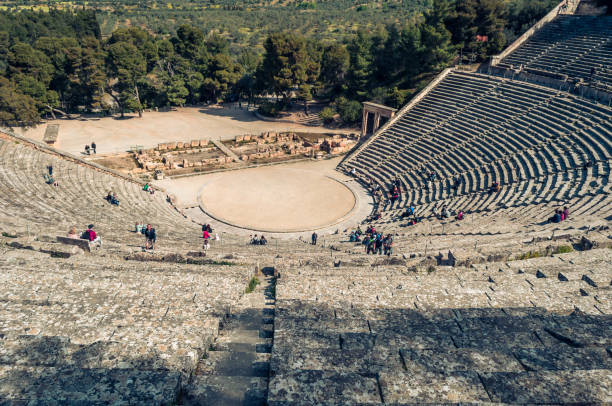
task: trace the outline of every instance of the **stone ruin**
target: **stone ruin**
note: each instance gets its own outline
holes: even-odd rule
[[[322,158],[325,154],[332,155],[338,155],[349,151],[355,145],[355,139],[346,135],[304,134],[300,134],[291,132],[285,133],[267,132],[257,136],[249,135],[239,136],[235,137],[234,142],[231,147],[236,153],[242,161],[250,161],[269,158],[295,157],[299,156],[314,157]]]
[[[261,163],[307,157],[319,158],[347,153],[355,144],[357,137],[337,134],[332,135],[324,134],[309,134],[265,132],[259,135],[240,135],[229,141],[222,141],[221,147],[205,139],[195,140],[188,142],[176,142],[160,143],[154,148],[134,152],[134,157],[139,166],[138,172],[169,171],[179,171],[183,173],[191,167],[195,172],[218,169],[231,165],[242,165],[246,163]],[[228,150],[222,150],[223,145]]]

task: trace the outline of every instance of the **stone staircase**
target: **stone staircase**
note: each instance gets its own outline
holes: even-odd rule
[[[253,406],[266,405],[269,368],[269,359],[272,346],[276,279],[272,269],[265,268],[261,282],[253,292],[244,295],[232,310],[219,335],[205,358],[200,361],[197,368],[185,390],[183,405]]]

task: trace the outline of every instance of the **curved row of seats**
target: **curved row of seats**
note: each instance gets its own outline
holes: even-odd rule
[[[548,72],[564,74],[573,79],[581,79],[588,82],[600,83],[608,87],[612,86],[612,16],[584,16],[560,15],[537,32],[513,52],[502,60],[502,63],[515,66],[522,66]]]
[[[92,222],[106,236],[121,239],[130,237],[126,231],[132,229],[135,223],[153,223],[163,234],[180,233],[190,228],[194,233],[195,226],[166,201],[166,195],[160,192],[153,195],[143,191],[140,185],[91,168],[7,139],[0,139],[0,159],[3,163],[0,173],[0,214],[6,224],[11,224],[15,230],[24,231],[27,227],[36,234],[36,229],[43,227],[46,232],[55,231],[60,234],[64,235],[72,224],[81,228]],[[53,166],[53,178],[59,183],[57,187],[44,183],[48,164]],[[116,193],[120,202],[120,206],[111,206],[104,199],[109,191]]]
[[[392,205],[386,200],[386,210],[397,210],[409,205],[436,205],[452,201],[463,210],[481,211],[501,206],[520,206],[525,204],[567,200],[601,193],[609,194],[610,161],[612,157],[612,109],[559,91],[526,83],[475,74],[453,71],[420,101],[355,155],[344,161],[342,167],[346,170],[352,170],[363,179],[369,179],[387,191],[393,181],[400,181],[402,193],[400,201]],[[494,181],[502,185],[502,193],[486,193]],[[456,190],[452,187],[458,179],[460,183]],[[430,180],[430,173],[436,173],[436,179]]]

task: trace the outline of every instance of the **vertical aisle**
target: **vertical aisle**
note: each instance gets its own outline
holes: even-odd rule
[[[206,355],[201,361],[182,395],[182,404],[187,406],[204,405],[231,406],[262,406],[266,404],[269,375],[269,360],[272,346],[275,297],[275,280],[273,268],[264,268],[263,275],[258,276],[260,282],[252,292],[244,294],[240,301],[219,332],[219,336]]]

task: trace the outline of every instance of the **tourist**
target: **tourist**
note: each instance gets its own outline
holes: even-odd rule
[[[560,210],[555,210],[555,214],[550,218],[549,218],[548,222],[558,223],[561,222],[561,215]]]
[[[85,153],[88,155],[90,155],[90,147],[91,146],[87,145],[85,147]]]
[[[50,163],[47,167],[48,173],[49,176],[53,176],[53,167]]]
[[[385,238],[383,242],[384,248],[384,254],[388,256],[390,256],[393,252],[393,238],[390,233]]]
[[[259,238],[258,240],[257,235],[253,235],[249,237],[251,246],[252,245],[259,245]]]
[[[93,154],[96,154],[96,147],[97,147],[94,141],[93,143],[92,141],[91,146],[92,151],[93,149]]]
[[[79,239],[79,235],[77,234],[76,227],[74,226],[72,227],[71,227],[68,233],[67,237],[70,238],[75,239]]]
[[[261,235],[260,239],[259,240],[259,244],[262,245],[266,245],[267,243],[267,241],[265,237],[263,236],[265,235]]]
[[[494,182],[491,187],[489,193],[496,193],[500,192],[501,188],[500,184],[498,182]]]
[[[206,254],[210,246],[210,234],[205,230],[203,233],[203,240],[204,238],[203,247],[204,254],[206,257]]]
[[[149,187],[148,183],[145,183],[144,187],[143,185],[143,190],[146,191],[148,191]]]
[[[452,189],[456,191],[459,187],[460,186],[462,181],[460,177],[457,177],[454,182]]]
[[[462,210],[459,210],[457,216],[456,215],[456,220],[460,221],[463,220],[464,216],[464,214]]]
[[[57,181],[55,180],[53,176],[46,174],[45,173],[44,179],[45,177],[45,182],[46,184],[56,186],[56,187],[59,186]]]
[[[564,217],[567,220],[569,217],[569,211],[567,207],[564,207],[563,211]]]
[[[207,229],[204,229],[202,234],[203,238],[203,248],[204,254],[205,256],[210,246],[210,242],[211,236]]]
[[[561,221],[564,221],[566,219],[565,216],[564,211],[563,211],[559,209],[559,213]]]
[[[106,200],[112,205],[120,206],[119,205],[119,201],[117,197],[116,193],[111,193],[113,192],[109,191],[105,199]]]
[[[382,234],[377,234],[376,237],[375,241],[374,254],[382,255],[383,253],[383,247]]]
[[[450,213],[447,207],[445,206],[444,205],[440,213],[441,219],[448,218],[450,217]]]
[[[99,246],[103,246],[102,245],[101,237],[97,235],[94,229],[94,225],[90,224],[89,226],[88,224],[88,229],[82,234],[81,238],[84,239],[88,240],[91,244],[98,244]]]
[[[145,250],[148,249],[153,250],[156,242],[156,232],[154,228],[151,228],[151,224],[147,224],[146,228],[142,230],[142,233],[145,237]]]
[[[311,237],[311,241],[312,245],[316,245],[317,243],[318,236],[316,232],[313,232]]]

